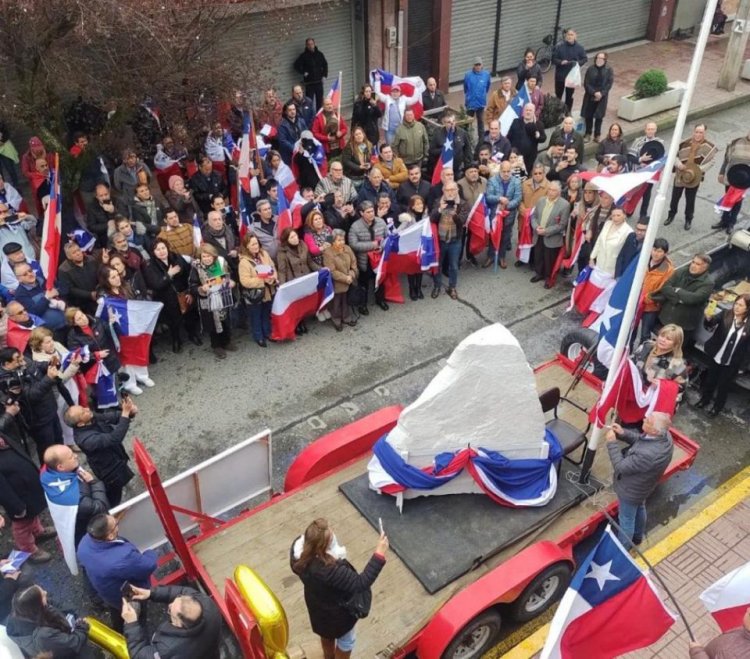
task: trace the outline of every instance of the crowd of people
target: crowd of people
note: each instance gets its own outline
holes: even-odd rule
[[[73,483],[76,497],[75,547],[94,596],[112,612],[112,625],[124,630],[132,656],[214,656],[220,616],[211,601],[191,589],[147,588],[157,561],[118,536],[116,519],[108,514],[133,476],[123,443],[137,408],[132,399],[154,384],[145,365],[124,363],[118,352],[118,318],[97,312],[102,299],[161,301],[160,328],[178,354],[187,340],[200,347],[206,339],[218,361],[237,349],[237,330],[246,330],[261,349],[274,340],[270,315],[277,287],[325,267],[331,272],[335,297],[316,317],[340,332],[370,313],[370,299],[383,311],[390,310],[383,287],[374,288],[375,274],[386,237],[426,218],[436,227],[440,263],[428,276],[408,275],[410,301],[446,294],[456,301],[461,267],[508,267],[510,252],[530,209],[533,247],[529,261],[514,260],[546,288],[590,264],[617,278],[640,253],[649,219],[650,189],[647,185],[634,225],[610,195],[582,179],[585,143],[596,141],[596,169],[614,173],[641,170],[665,153],[654,122],[646,123],[643,135],[626,145],[619,124],[601,128],[614,75],[602,51],[583,76],[585,135],[576,130],[571,112],[576,88],[565,81],[588,57],[571,29],[554,51],[555,92],[569,111],[541,154],[537,148],[548,139],[540,115],[545,99],[539,88],[543,75],[529,49],[513,78],[503,77],[495,91],[479,57],[464,81],[467,111],[476,119],[476,134],[462,128],[431,77],[422,96],[405,96],[397,83],[384,95],[379,78],[361,88],[348,122],[322,89],[328,63],[311,38],[294,65],[305,82],[294,86],[285,104],[271,88],[251,116],[256,134],[266,136],[267,153],[252,153],[249,191],[239,184],[237,171],[245,107],[242,95],[218,108],[211,124],[192,142],[181,125],[169,123],[151,102],[143,102],[131,144],[114,164],[98,151],[85,123],[70,117],[70,156],[79,163],[81,175],[64,227],[63,259],[49,286],[39,264],[39,222],[49,201],[53,154],[34,136],[19,161],[29,191],[24,199],[21,182],[0,179],[0,398],[0,502],[9,518],[15,547],[36,564],[53,558],[41,545],[55,536],[55,528],[43,526],[39,517],[58,496],[49,483]],[[666,239],[658,237],[650,254],[636,362],[646,381],[663,378],[688,381],[683,349],[700,322],[718,328],[705,349],[712,360],[697,406],[718,415],[726,402],[729,381],[748,360],[750,296],[740,296],[730,312],[704,320],[704,308],[711,291],[708,255],[696,254],[688,270],[674,271]],[[4,618],[13,599],[7,631],[29,657],[45,651],[57,656],[86,656],[86,622],[67,617],[48,603],[45,590],[9,572],[1,581]],[[685,229],[691,228],[697,188],[716,151],[701,123],[681,148],[677,170],[691,170],[693,177],[678,177],[666,225],[675,219],[681,194],[686,195]],[[293,560],[293,569],[312,590],[316,572],[333,565],[325,556],[332,536],[324,520],[317,520],[304,535],[304,551]],[[502,210],[502,234],[498,250],[488,239],[478,252],[468,239],[469,212],[483,195],[490,217]],[[334,638],[343,652],[352,650],[351,615],[312,622],[329,657]],[[170,602],[169,619],[149,642],[141,625],[147,601]],[[120,398],[116,410],[105,409],[90,374],[101,367],[114,376]],[[381,568],[388,545],[384,536],[363,577],[342,567],[335,579],[372,582]],[[500,117],[523,86],[531,99],[503,135]],[[444,108],[438,129],[417,120],[413,106],[419,100],[426,109]],[[450,139],[452,166],[443,166],[436,184],[430,178]],[[280,227],[284,199],[294,207],[298,222]],[[732,230],[741,202],[722,217],[722,228]],[[309,320],[301,320],[295,332],[303,337]],[[635,508],[631,526],[642,532]],[[123,604],[122,582],[130,588]]]

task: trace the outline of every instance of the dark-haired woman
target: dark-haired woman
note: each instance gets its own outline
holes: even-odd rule
[[[582,116],[584,117],[586,126],[584,138],[587,142],[591,140],[592,132],[594,141],[598,142],[600,138],[602,122],[606,112],[609,92],[613,84],[614,76],[612,68],[607,64],[607,53],[602,51],[596,54],[593,65],[587,68],[583,83],[585,91],[582,108]]]
[[[92,659],[96,656],[93,650],[88,644],[88,623],[81,619],[74,620],[72,627],[62,612],[48,603],[47,592],[36,584],[17,592],[13,598],[12,611],[7,624],[7,634],[18,646],[26,657],[32,658],[47,652],[54,659]]]
[[[379,141],[379,134],[378,121],[383,114],[378,104],[376,96],[371,85],[365,84],[361,89],[360,93],[353,106],[351,122],[352,130],[355,126],[359,126],[363,128],[368,140],[371,144],[377,144]]]
[[[298,232],[290,226],[282,230],[277,256],[278,281],[280,285],[321,269],[321,266],[314,261],[305,242],[301,240]],[[308,330],[303,318],[295,330],[298,335],[306,334]]]
[[[714,405],[708,413],[710,417],[715,417],[723,410],[731,384],[740,369],[748,366],[750,362],[750,326],[748,319],[750,308],[750,295],[744,294],[736,298],[732,309],[704,319],[704,324],[707,328],[716,327],[714,334],[705,342],[704,351],[712,360],[701,388],[701,397],[695,406],[701,408],[707,406],[714,398]]]
[[[303,583],[305,600],[313,632],[320,636],[324,657],[328,659],[348,659],[355,645],[354,627],[358,619],[342,604],[354,595],[371,587],[385,564],[385,558],[389,545],[387,537],[382,533],[373,554],[360,575],[347,560],[345,548],[339,545],[332,528],[325,519],[319,518],[310,524],[303,535],[297,538],[291,548],[290,562],[293,572],[299,576]]]
[[[535,78],[538,86],[541,87],[543,81],[542,72],[540,67],[536,60],[535,50],[527,48],[525,52],[523,61],[519,63],[516,70],[517,76],[517,81],[515,86],[516,90],[520,90],[528,78]]]
[[[615,122],[610,125],[607,135],[599,144],[596,155],[597,165],[597,171],[602,171],[609,163],[613,156],[622,156],[627,159],[627,146],[624,140],[621,125]]]

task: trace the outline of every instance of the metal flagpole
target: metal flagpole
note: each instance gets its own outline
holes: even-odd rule
[[[605,385],[605,390],[612,386],[617,372],[617,366],[623,357],[631,328],[640,297],[645,274],[648,268],[652,248],[663,218],[672,177],[671,173],[675,164],[682,134],[687,120],[687,116],[698,77],[714,14],[718,0],[709,0],[706,6],[688,77],[686,90],[680,107],[666,161],[658,187],[656,197],[642,248],[639,257],[634,280],[623,315],[622,321]],[[587,482],[599,443],[604,429],[595,425],[589,441],[581,470],[580,481]]]

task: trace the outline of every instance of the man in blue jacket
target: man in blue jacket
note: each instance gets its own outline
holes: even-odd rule
[[[567,76],[577,63],[581,67],[587,63],[587,57],[585,49],[576,41],[577,35],[573,29],[569,29],[564,32],[564,40],[558,43],[553,50],[552,62],[555,66],[555,94],[559,100],[565,95],[566,115],[571,113],[573,103],[574,87],[565,87],[565,81]]]
[[[486,100],[490,87],[491,81],[489,72],[483,70],[483,63],[481,58],[476,56],[472,70],[468,71],[465,75],[463,84],[465,97],[465,106],[469,115],[476,117],[476,125],[478,142],[484,134],[484,128],[483,117],[486,105]]]
[[[504,217],[499,252],[499,264],[502,270],[507,268],[506,255],[511,246],[513,228],[517,214],[517,210],[522,198],[520,181],[517,177],[512,175],[512,170],[510,162],[506,160],[501,163],[499,174],[491,177],[487,184],[486,199],[492,218],[497,210],[503,210],[508,211],[508,216]],[[493,264],[495,259],[495,250],[490,239],[486,262],[482,266],[486,268]]]
[[[82,538],[77,550],[78,561],[85,570],[89,581],[94,590],[110,610],[113,625],[117,631],[122,631],[123,625],[121,613],[123,595],[122,590],[123,584],[127,582],[139,588],[148,588],[150,577],[157,567],[157,556],[154,551],[148,550],[142,553],[132,543],[118,536],[118,520],[110,514],[99,514],[91,519],[87,528],[87,535]]]

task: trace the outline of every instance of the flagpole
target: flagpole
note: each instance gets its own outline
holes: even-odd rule
[[[342,88],[341,82],[342,76],[342,71],[339,71],[338,76],[338,92],[339,90],[338,98],[338,116],[340,119],[341,115],[341,110]]]
[[[644,279],[649,263],[653,244],[661,225],[667,201],[667,195],[671,182],[671,173],[676,161],[682,134],[687,120],[688,112],[696,85],[715,10],[719,0],[709,0],[706,6],[689,73],[685,93],[680,107],[666,161],[659,183],[656,197],[639,257],[634,279],[623,315],[621,324],[604,389],[608,389],[613,385],[617,372],[617,366],[623,357],[629,337],[631,327],[640,298]],[[580,475],[580,482],[587,483],[604,428],[595,424],[588,443]]]

